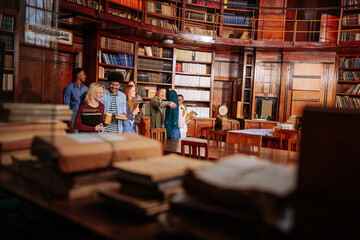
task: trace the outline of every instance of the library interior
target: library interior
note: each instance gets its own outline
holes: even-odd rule
[[[0,0],[0,239],[205,239],[209,240],[254,239],[352,239],[360,236],[360,194],[356,189],[360,182],[358,153],[360,126],[360,0],[43,0]]]

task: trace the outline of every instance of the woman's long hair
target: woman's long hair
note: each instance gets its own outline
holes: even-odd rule
[[[95,98],[95,94],[98,89],[99,88],[103,88],[101,89],[105,90],[105,87],[102,85],[98,83],[94,82],[92,83],[91,83],[89,87],[85,97],[84,102],[90,103],[90,100]]]
[[[171,107],[167,106],[166,108],[165,121],[165,125],[167,132],[167,136],[170,137],[173,130],[177,129],[178,127],[179,109],[178,96],[176,92],[177,91],[171,90],[167,92],[167,101],[170,101],[175,103],[176,104],[176,108],[172,109]]]
[[[134,105],[134,98],[130,96],[130,90],[135,86],[127,85],[126,85],[123,90],[124,94],[126,95],[126,99],[129,105],[131,111],[135,110],[133,109]]]

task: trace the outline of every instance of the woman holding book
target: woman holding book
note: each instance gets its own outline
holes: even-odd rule
[[[138,132],[138,126],[140,122],[142,113],[142,107],[139,107],[139,112],[135,115],[134,116],[134,127],[137,134]],[[128,84],[129,85],[133,86],[135,88],[135,92],[136,92],[134,101],[136,105],[137,104],[142,103],[143,101],[141,97],[138,93],[136,89],[136,86],[134,81],[132,80],[130,80]]]
[[[87,92],[83,103],[79,107],[75,120],[75,128],[82,132],[101,132],[103,129],[104,109],[104,105],[100,101],[104,93],[105,87],[98,83],[92,83],[89,87]]]
[[[123,122],[123,132],[126,133],[135,133],[134,119],[134,115],[135,117],[139,111],[139,109],[137,105],[135,104],[135,100],[136,94],[135,87],[131,85],[126,85],[128,86],[125,86],[123,91],[126,96],[126,100],[127,100],[126,106],[127,120]]]

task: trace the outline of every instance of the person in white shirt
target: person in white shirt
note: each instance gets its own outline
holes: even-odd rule
[[[186,107],[183,103],[184,99],[183,95],[179,94],[178,96],[179,108],[179,114],[178,127],[180,131],[181,137],[182,138],[186,138],[187,128],[187,124],[186,126],[185,120],[187,112],[187,108]]]

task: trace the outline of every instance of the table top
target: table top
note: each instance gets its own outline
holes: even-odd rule
[[[238,148],[237,144],[227,143],[226,145],[223,141],[220,145],[214,141],[204,139],[194,138],[184,138],[182,139],[168,139],[166,143],[164,143],[163,149],[165,153],[174,153],[181,154],[181,140],[185,140],[201,142],[207,142],[209,146],[209,156],[210,160],[217,160],[231,155],[238,154],[247,154],[249,151],[248,146],[242,146]],[[296,164],[299,157],[299,153],[297,152],[283,150],[270,148],[262,147],[259,154],[257,156],[263,159],[270,160],[271,162],[288,165],[292,165]]]
[[[93,233],[105,238],[112,239],[161,239],[163,238],[160,226],[155,219],[147,220],[137,218],[129,213],[126,213],[110,204],[106,200],[96,196],[74,200],[70,200],[55,198],[50,199],[47,192],[38,188],[26,180],[20,181],[20,179],[13,171],[6,169],[0,169],[0,187],[5,189],[21,198],[29,201],[74,223],[83,227]]]

